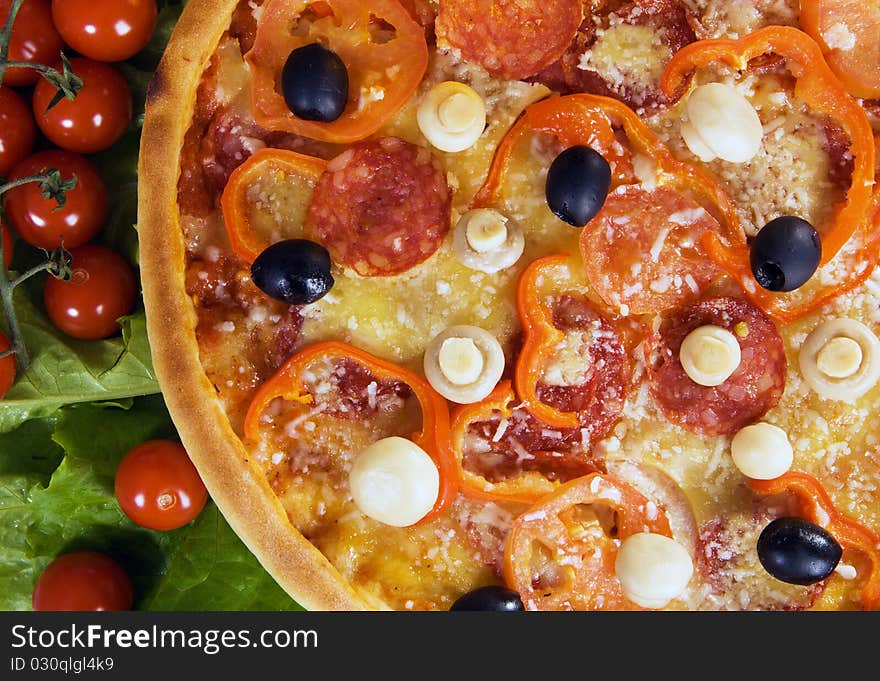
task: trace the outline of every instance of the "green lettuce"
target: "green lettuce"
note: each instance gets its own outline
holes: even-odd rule
[[[286,610],[299,608],[268,575],[210,502],[192,524],[171,532],[156,532],[136,526],[119,509],[112,487],[117,464],[129,449],[149,439],[174,437],[174,428],[160,396],[137,399],[129,410],[111,406],[79,405],[62,408],[55,417],[29,421],[11,433],[0,435],[0,610],[28,609],[34,583],[45,566],[59,554],[75,550],[98,550],[116,559],[131,576],[135,591],[135,608],[153,610]]]
[[[285,610],[299,607],[269,576],[210,501],[197,519],[187,526],[171,532],[154,532],[135,525],[120,511],[112,490],[116,466],[127,451],[150,438],[176,438],[174,426],[162,401],[151,360],[144,313],[141,308],[121,320],[122,334],[100,342],[81,342],[63,335],[47,320],[42,303],[43,277],[37,277],[16,290],[15,305],[32,363],[0,403],[0,610],[30,609],[32,588],[44,567],[59,554],[75,550],[96,550],[114,557],[131,576],[135,591],[135,608],[161,610]],[[111,190],[111,216],[98,239],[137,264],[137,159],[146,88],[185,1],[159,1],[160,16],[156,33],[144,52],[119,67],[131,86],[136,106],[131,129],[110,149],[93,157]],[[21,272],[39,262],[40,253],[19,243],[13,267]]]

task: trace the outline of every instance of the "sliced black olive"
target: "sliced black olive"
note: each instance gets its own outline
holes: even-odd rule
[[[608,162],[597,152],[588,146],[573,146],[560,153],[552,163],[548,172],[545,188],[546,200],[551,211],[564,222],[577,227],[583,227],[600,211],[608,195],[611,179],[611,171]]]
[[[264,250],[252,264],[251,273],[255,285],[271,297],[292,305],[303,305],[315,302],[328,293],[334,284],[334,280],[331,274],[331,260],[328,251],[317,243],[303,239],[291,239],[276,243]]]
[[[756,280],[763,288],[777,292],[793,291],[807,282],[815,272],[821,259],[821,240],[815,228],[807,221],[795,216],[784,216],[770,221],[761,229],[752,242],[750,256],[751,269]]]
[[[348,73],[345,65],[336,53],[320,44],[314,43],[293,50],[286,61],[282,74],[282,91],[286,103],[294,115],[302,119],[323,122],[331,122],[340,117],[344,110],[348,99],[349,81]]]
[[[783,582],[800,585],[810,585],[823,580],[830,576],[835,569],[842,555],[842,549],[836,540],[824,529],[818,525],[799,518],[786,517],[773,520],[762,532],[757,543],[758,556],[762,565],[769,574]]]
[[[456,600],[451,607],[450,611],[492,611],[507,612],[524,611],[524,606],[520,597],[516,591],[500,586],[491,585],[478,588],[467,593]]]

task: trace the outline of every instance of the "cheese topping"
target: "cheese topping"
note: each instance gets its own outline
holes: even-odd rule
[[[731,455],[734,463],[743,474],[750,478],[761,480],[769,480],[779,477],[790,469],[793,461],[793,449],[785,432],[777,426],[762,422],[745,427],[736,433],[731,442]]]
[[[671,538],[659,534],[647,533],[637,533],[624,540],[619,549],[615,563],[615,571],[625,596],[638,605],[645,608],[663,608],[672,600],[682,594],[693,574],[693,563],[690,555],[686,549]]]
[[[870,329],[859,321],[849,318],[839,318],[823,322],[809,334],[801,347],[799,365],[803,377],[815,392],[825,399],[849,401],[859,398],[875,386],[880,380],[880,341]]]
[[[442,151],[451,152],[460,152],[473,146],[482,134],[486,124],[486,109],[485,104],[477,92],[465,84],[453,81],[445,81],[438,84],[426,93],[419,105],[417,112],[417,123],[422,133],[433,146]]]
[[[389,437],[378,441],[366,448],[354,461],[349,477],[350,488],[355,504],[362,513],[384,524],[396,527],[412,525],[422,519],[433,507],[439,495],[439,473],[436,466],[428,454],[413,442],[400,437]]]
[[[695,383],[709,387],[720,385],[732,375],[741,362],[741,352],[739,344],[735,336],[725,329],[712,325],[706,325],[693,330],[683,341],[680,350],[680,361],[685,372]]]
[[[734,163],[744,163],[753,158],[760,150],[763,136],[763,128],[756,111],[745,97],[734,87],[720,83],[709,83],[698,87],[691,93],[686,106],[688,120],[682,122],[681,133],[689,149],[705,163],[717,158]]]

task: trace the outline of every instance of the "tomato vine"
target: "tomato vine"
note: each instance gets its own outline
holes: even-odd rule
[[[30,356],[24,342],[14,307],[13,294],[16,287],[33,276],[44,271],[59,279],[69,279],[71,275],[71,255],[62,245],[51,252],[45,251],[46,260],[13,278],[5,267],[0,267],[0,296],[10,334],[11,348],[0,354],[0,359],[14,353],[19,373],[26,370],[30,362]],[[64,99],[74,100],[82,85],[82,80],[74,73],[64,52],[60,53],[61,71],[44,64],[9,60],[9,50],[14,23],[24,0],[12,0],[5,25],[0,30],[0,85],[9,67],[29,68],[35,70],[58,90],[47,108],[51,108]],[[12,182],[0,182],[0,218],[5,224],[4,197],[7,192],[19,186],[30,183],[38,183],[44,199],[56,201],[57,209],[64,207],[67,193],[76,187],[77,180],[76,176],[64,181],[59,171],[51,168],[42,173],[22,178]],[[0,263],[4,257],[2,240],[0,240]]]

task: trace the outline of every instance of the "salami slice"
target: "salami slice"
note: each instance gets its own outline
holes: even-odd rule
[[[689,307],[673,312],[662,320],[653,340],[649,368],[651,390],[654,398],[668,419],[691,431],[707,435],[730,434],[755,421],[779,402],[785,388],[787,363],[782,340],[771,319],[747,301],[731,297],[719,297],[701,301]],[[680,363],[679,352],[683,340],[692,330],[705,325],[715,325],[732,332],[740,342],[741,362],[732,375],[723,383],[714,387],[702,386],[691,380]]]
[[[548,480],[562,482],[594,472],[605,472],[603,461],[591,457],[589,451],[590,439],[584,437],[580,429],[564,429],[550,428],[536,419],[520,406],[515,406],[508,417],[499,416],[470,424],[464,444],[462,462],[464,469],[480,476],[491,483],[498,483],[529,471],[538,472]]]
[[[393,380],[381,380],[375,377],[370,370],[358,362],[345,358],[336,360],[326,376],[315,376],[316,384],[312,387],[315,407],[327,415],[346,420],[360,421],[380,415],[394,413],[402,409],[406,400],[412,396],[412,391],[404,382]]]
[[[537,396],[540,401],[563,413],[576,412],[582,428],[582,439],[589,444],[604,436],[623,411],[625,399],[630,387],[631,367],[626,350],[620,337],[613,325],[603,317],[584,299],[566,295],[559,298],[553,308],[553,324],[566,335],[563,342],[558,346],[555,359],[545,366],[543,378],[537,385]]]
[[[309,207],[305,230],[307,235],[325,245],[335,262],[346,266],[363,276],[387,276],[401,273],[426,260],[438,249],[450,228],[451,196],[445,173],[439,163],[428,150],[393,137],[387,137],[355,144],[330,162],[325,173],[316,185]]]
[[[634,109],[652,109],[669,103],[660,87],[660,77],[666,64],[678,50],[697,39],[692,26],[694,20],[684,3],[674,0],[638,0],[624,5],[612,13],[594,14],[585,18],[574,39],[559,61],[564,77],[565,93],[586,92],[613,97],[626,103]],[[551,78],[559,72],[550,67],[545,74]],[[543,72],[537,79],[545,82]]]
[[[509,79],[523,79],[533,75],[560,58],[573,39],[583,18],[582,0],[443,0],[436,22],[436,31],[439,39],[460,50],[464,59],[480,64],[493,76]]]
[[[721,273],[700,246],[702,235],[708,231],[720,232],[720,225],[706,210],[677,191],[661,187],[649,190],[634,186],[624,186],[609,195],[601,211],[584,229],[581,239],[581,249],[587,278],[591,285],[607,304],[629,315],[657,312],[689,302]]]

